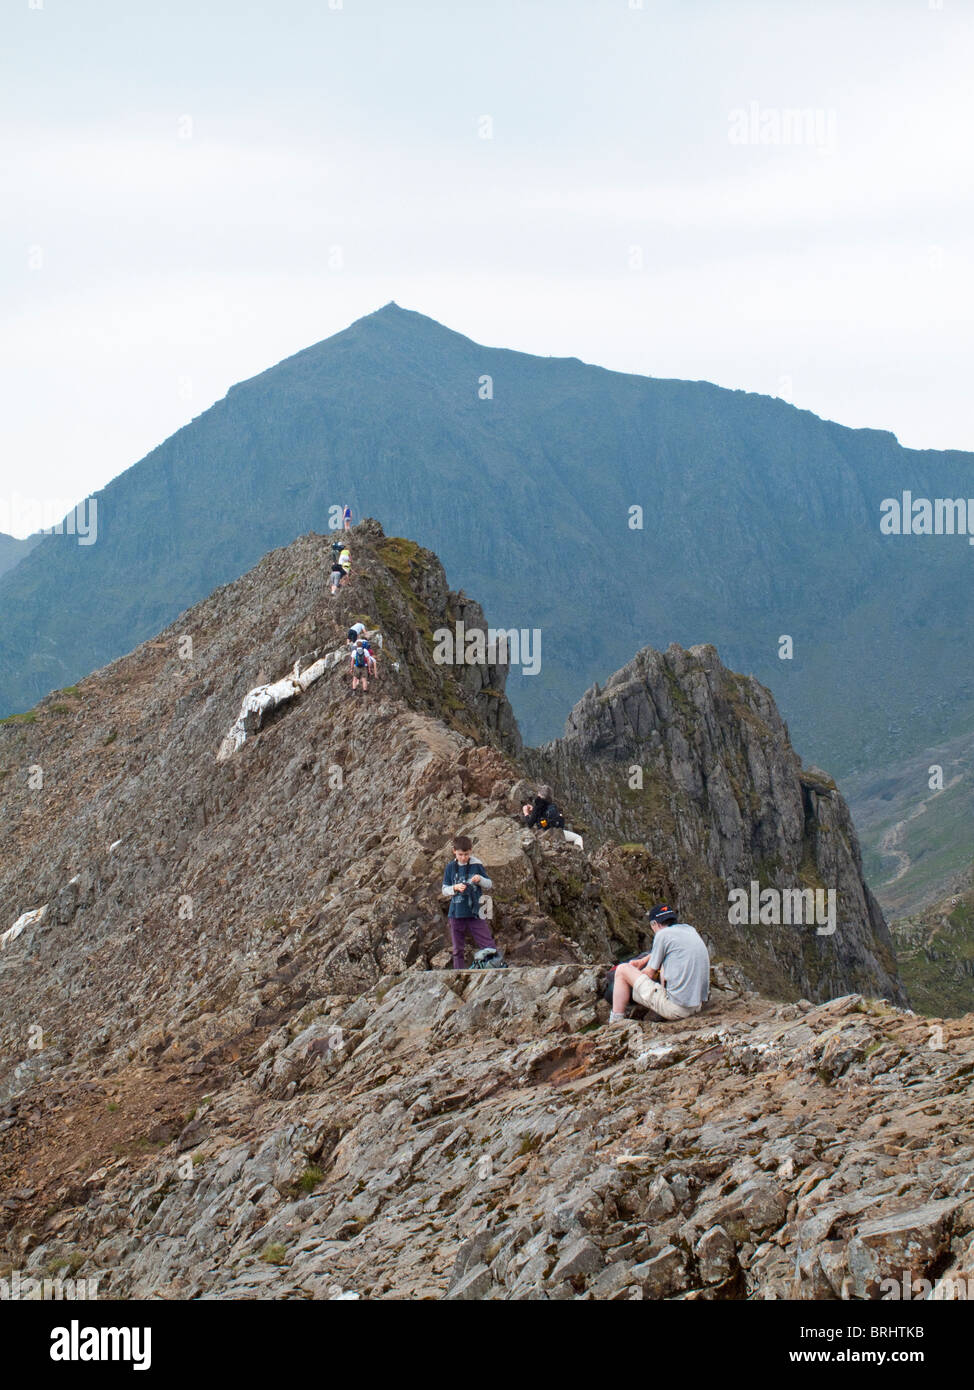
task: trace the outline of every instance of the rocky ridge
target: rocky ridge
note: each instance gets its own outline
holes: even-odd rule
[[[712,1007],[688,1024],[605,1027],[597,964],[641,947],[647,902],[672,894],[686,843],[672,834],[619,845],[597,830],[612,814],[586,782],[565,808],[592,818],[586,850],[522,830],[515,817],[536,755],[524,753],[504,694],[505,668],[442,668],[430,659],[434,628],[484,619],[475,603],[449,590],[436,557],[366,521],[353,532],[354,580],[333,600],[327,591],[329,538],[305,536],[183,616],[157,639],[0,730],[1,895],[11,919],[45,908],[0,954],[0,1228],[7,1266],[34,1276],[65,1268],[122,1297],[787,1297],[875,1296],[880,1275],[902,1267],[937,1277],[969,1260],[971,1140],[963,1093],[974,1064],[970,1019],[932,1030],[913,1015],[863,995],[888,992],[889,976],[876,969],[865,992],[836,1004],[762,999],[750,983],[794,997],[801,983],[738,935],[716,950],[723,905],[698,919],[718,954]],[[450,973],[436,886],[452,833],[470,832],[495,881],[495,931],[512,970]],[[334,651],[356,618],[384,632],[379,684],[353,700],[341,665],[329,669],[221,762],[216,755],[247,691]],[[753,723],[746,701],[713,717]],[[718,680],[716,658],[685,653]],[[787,738],[764,710],[770,740]]]

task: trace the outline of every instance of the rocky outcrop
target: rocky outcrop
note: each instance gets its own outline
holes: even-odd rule
[[[6,835],[0,849],[0,899],[17,931],[1,953],[0,1097],[11,1096],[69,1056],[116,1068],[145,1053],[151,1036],[186,1059],[207,1055],[272,1026],[317,994],[358,993],[389,972],[447,964],[439,881],[453,833],[470,832],[495,879],[495,930],[511,962],[610,959],[641,944],[641,892],[662,883],[661,870],[647,854],[637,861],[610,848],[592,858],[524,833],[515,818],[519,736],[503,691],[506,669],[440,665],[432,658],[435,628],[460,620],[469,628],[484,617],[474,603],[449,591],[436,557],[366,521],[352,532],[353,580],[333,599],[329,592],[329,541],[312,535],[270,555],[251,573],[189,612],[155,641],[38,706],[30,720],[0,728],[0,765]],[[294,668],[313,669],[358,619],[383,633],[378,679],[367,694],[352,695],[346,664],[335,664],[269,714],[228,759],[217,756],[246,693]]]
[[[830,847],[851,832],[824,774],[801,772],[768,696],[723,697],[731,677],[707,651],[640,659],[670,665],[654,698],[655,727],[630,706],[647,739],[645,798],[624,807],[625,844],[609,835],[629,733],[605,749],[599,729],[616,725],[612,694],[557,748],[525,754],[504,694],[504,669],[442,665],[432,657],[437,627],[484,621],[475,603],[448,590],[436,557],[365,522],[353,532],[353,581],[333,599],[328,590],[329,538],[307,535],[188,613],[157,639],[0,730],[0,901],[19,930],[0,951],[0,1241],[6,1266],[31,1279],[64,1267],[119,1297],[711,1298],[872,1296],[884,1277],[932,1278],[969,1260],[971,1143],[962,1095],[974,1050],[967,1024],[944,1025],[935,1048],[917,1017],[867,998],[888,983],[861,955],[831,955],[816,986],[869,984],[838,1003],[771,1001],[753,991],[799,994],[808,954],[721,930],[720,903],[701,892],[699,923],[715,947],[713,1004],[684,1025],[606,1024],[600,964],[645,947],[645,907],[680,890],[689,863],[711,887],[770,845],[785,858],[816,842],[815,871],[853,874],[854,845]],[[453,833],[469,832],[493,879],[494,928],[508,971],[449,972],[439,879]],[[318,665],[357,619],[383,632],[378,681],[354,696],[342,662],[263,709],[229,757],[217,755],[247,693]],[[566,810],[590,822],[585,849],[522,829],[516,811],[539,767],[564,778]]]
[[[754,679],[728,671],[710,645],[683,649],[673,645],[664,653],[646,648],[602,686],[589,690],[568,716],[564,737],[532,756],[534,770],[554,785],[563,803],[577,807],[581,823],[603,837],[642,844],[666,862],[680,910],[767,987],[821,999],[854,987],[905,1003],[890,935],[881,911],[863,879],[859,846],[848,808],[827,773],[803,767],[770,693]],[[733,921],[729,890],[746,890],[749,901],[765,890],[834,892],[835,920],[792,925],[773,920],[773,900],[765,920]]]

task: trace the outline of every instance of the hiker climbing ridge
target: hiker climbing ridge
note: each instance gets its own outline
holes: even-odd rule
[[[350,671],[352,678],[352,690],[359,688],[359,681],[361,681],[361,689],[365,692],[368,688],[368,679],[371,667],[370,662],[370,653],[359,639],[352,648],[350,655]]]
[[[338,559],[338,565],[342,572],[341,585],[343,588],[350,578],[352,561],[349,548],[346,544],[341,550]]]

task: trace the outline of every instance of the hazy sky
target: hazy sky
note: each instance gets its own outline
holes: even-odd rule
[[[909,446],[974,449],[970,352],[974,302],[974,124],[970,115],[974,19],[972,0],[670,0],[340,0],[137,0],[5,0],[2,11],[3,216],[0,245],[2,411],[0,415],[0,531],[14,494],[70,503],[108,481],[242,380],[394,299],[482,342],[652,375],[691,378],[780,396],[844,424],[888,428]]]

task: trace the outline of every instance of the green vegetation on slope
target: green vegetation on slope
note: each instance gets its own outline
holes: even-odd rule
[[[961,887],[943,902],[911,918],[892,925],[900,971],[914,1007],[918,1012],[936,1016],[955,1017],[974,1011],[974,886]]]

